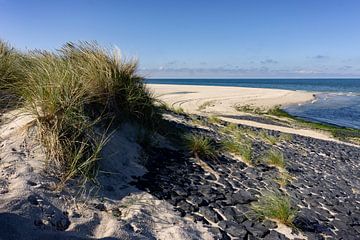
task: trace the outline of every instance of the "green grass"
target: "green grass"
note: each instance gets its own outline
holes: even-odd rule
[[[155,106],[155,100],[144,84],[142,77],[137,74],[137,62],[132,60],[128,61],[121,58],[119,54],[101,47],[95,43],[82,42],[78,44],[68,43],[56,52],[34,51],[21,54],[16,54],[14,50],[7,50],[0,44],[1,52],[8,51],[7,55],[14,52],[15,70],[7,65],[2,66],[0,71],[2,91],[16,96],[18,102],[26,112],[31,113],[34,117],[33,125],[38,129],[38,134],[42,143],[46,150],[48,165],[55,169],[62,182],[79,175],[85,180],[94,179],[97,173],[97,164],[100,157],[101,150],[107,139],[107,130],[110,124],[118,123],[124,120],[134,119],[144,126],[151,128],[159,121],[160,117]],[[2,54],[0,60],[2,62],[11,61]],[[14,71],[14,74],[4,73]],[[3,68],[10,68],[10,70],[3,70]]]
[[[164,110],[173,112],[177,114],[186,114],[185,110],[181,107],[176,107],[168,104],[164,102],[161,102],[160,107],[161,109],[165,109]]]
[[[280,141],[282,141],[289,142],[293,140],[293,136],[292,134],[284,133],[280,133],[280,135],[278,139]]]
[[[212,115],[208,118],[209,123],[214,124],[219,124],[221,121],[218,116]]]
[[[15,94],[15,88],[12,86],[23,79],[22,65],[24,61],[24,59],[22,55],[8,44],[0,40],[0,109],[4,109],[14,107],[17,103],[18,99],[19,100]]]
[[[240,156],[243,160],[245,162],[248,164],[252,164],[252,157],[251,159],[252,153],[252,146],[251,142],[240,142],[230,138],[222,142],[222,146],[223,150],[234,154]]]
[[[186,147],[193,156],[197,158],[201,158],[216,159],[217,156],[215,147],[212,143],[212,140],[208,137],[203,135],[197,134],[186,134],[184,137],[185,145]]]
[[[283,153],[278,150],[274,149],[270,149],[263,157],[263,161],[272,166],[278,167],[280,169],[284,169],[286,165],[286,164]]]
[[[252,209],[258,217],[262,218],[275,219],[284,224],[292,227],[292,223],[296,215],[297,211],[292,205],[289,197],[284,195],[276,194],[272,193],[268,193],[260,197],[257,202],[252,203],[251,207]]]
[[[290,183],[293,178],[287,171],[280,171],[279,175],[278,176],[275,180],[281,187],[284,187]]]
[[[269,134],[266,130],[261,130],[258,136],[260,137],[260,139],[272,145],[274,145],[278,142],[278,138]]]
[[[248,105],[236,106],[235,108],[237,111],[242,112],[251,113],[261,115],[259,114],[264,114],[265,110],[259,107],[256,107],[252,105],[246,104]]]
[[[234,134],[234,133],[239,131],[239,128],[237,124],[232,123],[228,123],[225,127],[221,128],[221,130],[220,131],[225,134]]]
[[[200,105],[197,110],[199,111],[203,111],[204,110],[208,107],[212,105],[214,102],[215,101],[206,101]]]

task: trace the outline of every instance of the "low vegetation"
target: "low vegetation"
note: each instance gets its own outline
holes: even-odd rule
[[[186,147],[194,157],[199,158],[201,158],[216,159],[217,153],[216,155],[216,150],[211,138],[208,137],[200,134],[186,134],[184,137],[185,145]]]
[[[269,144],[274,145],[278,142],[278,138],[269,134],[266,130],[261,130],[258,135],[260,139]]]
[[[260,218],[265,218],[277,220],[282,223],[289,226],[293,226],[293,221],[296,215],[297,211],[291,204],[291,200],[288,196],[276,193],[267,193],[260,197],[257,202],[254,202],[251,207],[255,214]]]
[[[283,170],[281,171],[280,171],[278,176],[275,180],[275,182],[276,182],[281,186],[279,187],[284,187],[288,185],[292,180],[293,178],[287,171]]]
[[[176,107],[172,105],[170,105],[164,102],[161,102],[159,107],[161,108],[159,109],[164,109],[164,110],[173,112],[177,114],[186,114],[185,110],[181,107]]]
[[[197,110],[199,111],[203,111],[204,110],[208,107],[213,105],[214,101],[206,101],[200,105]]]
[[[229,152],[236,155],[240,156],[244,162],[251,165],[252,163],[252,143],[248,141],[249,142],[240,142],[230,138],[222,142],[222,147],[224,151]]]
[[[268,164],[272,166],[274,166],[280,169],[284,169],[285,167],[285,160],[283,154],[283,153],[278,150],[274,149],[271,149],[264,155],[263,160],[264,161]]]
[[[1,91],[7,96],[15,97],[20,108],[34,116],[33,126],[38,130],[39,138],[46,150],[48,162],[48,166],[55,170],[63,182],[78,175],[84,176],[84,180],[94,179],[97,172],[97,163],[100,157],[100,152],[106,142],[109,126],[124,120],[133,119],[148,127],[153,127],[160,118],[154,104],[154,99],[143,83],[143,78],[136,73],[137,65],[136,61],[122,59],[116,51],[110,51],[97,45],[96,43],[82,42],[78,44],[68,43],[56,52],[40,51],[33,51],[21,54],[1,43],[0,64],[1,62],[0,77]]]
[[[220,118],[214,115],[210,115],[208,119],[209,123],[214,124],[218,124],[222,121],[219,119]]]

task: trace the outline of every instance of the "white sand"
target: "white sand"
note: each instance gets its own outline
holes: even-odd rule
[[[264,108],[270,108],[279,105],[285,106],[288,105],[307,102],[314,99],[313,93],[301,91],[296,91],[273,89],[250,88],[234,87],[203,86],[185,85],[150,84],[149,84],[147,86],[162,100],[174,107],[180,107],[189,113],[210,113],[220,115],[235,115],[240,113],[234,108],[236,106],[251,105]]]
[[[141,160],[140,147],[135,141],[138,133],[137,129],[130,125],[126,125],[114,133],[104,150],[98,178],[101,188],[80,188],[76,185],[69,186],[61,192],[55,192],[50,189],[54,184],[54,179],[43,173],[45,156],[34,134],[27,135],[26,126],[34,119],[28,115],[21,116],[18,112],[13,112],[1,117],[0,124],[0,240],[11,239],[87,239],[91,238],[102,239],[213,239],[212,235],[201,225],[180,217],[166,201],[159,200],[149,194],[129,185],[132,176],[139,176],[145,173],[146,169],[138,162]],[[102,210],[96,206],[102,204],[107,208]]]

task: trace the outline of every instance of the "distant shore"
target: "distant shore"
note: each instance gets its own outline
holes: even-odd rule
[[[268,109],[279,105],[283,106],[287,106],[295,104],[299,104],[311,101],[315,98],[312,92],[299,91],[276,89],[254,88],[236,87],[210,86],[186,85],[158,84],[147,84],[147,85],[159,99],[176,108],[182,108],[185,112],[197,114],[201,113],[202,114],[231,115],[235,115],[240,113],[235,109],[238,107],[249,105],[256,107]]]

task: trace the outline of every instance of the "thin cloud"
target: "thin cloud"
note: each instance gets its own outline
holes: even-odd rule
[[[276,64],[279,62],[273,59],[266,59],[259,62],[262,64]]]
[[[325,59],[329,59],[329,56],[323,55],[317,55],[312,58],[314,59],[321,60]]]

